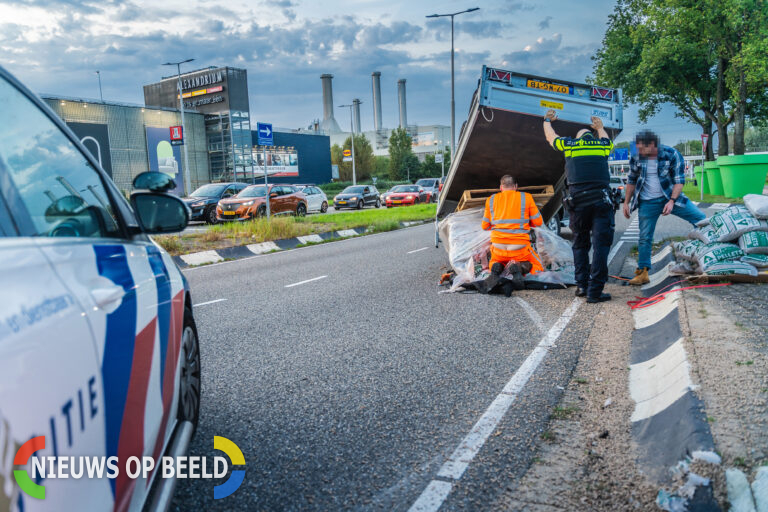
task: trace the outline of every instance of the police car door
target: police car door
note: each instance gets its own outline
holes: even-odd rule
[[[53,229],[58,226],[60,235],[69,232],[88,215],[84,210],[65,221],[67,211],[73,212],[80,202],[68,200],[64,185],[55,178],[68,179],[67,170],[77,171],[77,159],[61,138],[60,131],[37,115],[36,108],[9,80],[0,68],[0,190],[0,286],[3,298],[0,302],[0,510],[106,510],[114,501],[107,480],[87,479],[45,479],[36,483],[45,487],[46,499],[40,500],[23,493],[15,483],[10,463],[19,447],[33,437],[44,436],[45,448],[36,452],[35,456],[103,455],[105,445],[105,412],[102,379],[91,329],[82,302],[61,280],[56,270],[37,243],[37,237],[51,236],[51,241],[60,240]],[[26,206],[25,199],[34,197],[37,202],[31,209]],[[50,189],[53,180],[59,188]]]
[[[169,277],[169,262],[143,234],[131,239],[127,231],[136,223],[107,180],[47,115],[34,104],[19,99],[17,107],[0,114],[11,117],[0,125],[13,126],[13,133],[0,134],[0,149],[9,136],[17,139],[9,148],[40,147],[36,161],[9,173],[18,199],[13,212],[23,230],[31,236],[84,311],[92,335],[91,353],[95,353],[96,367],[85,377],[87,383],[95,376],[96,412],[92,426],[100,435],[86,447],[90,455],[117,456],[123,462],[131,456],[156,456],[163,449],[175,416],[168,418],[175,405],[176,374],[183,309],[180,276]],[[147,486],[145,481],[128,479],[124,470],[116,479],[99,481],[103,484],[94,494],[115,502],[115,509],[138,508],[145,498]],[[77,426],[78,417],[72,420],[72,430]],[[65,357],[61,364],[69,364]]]

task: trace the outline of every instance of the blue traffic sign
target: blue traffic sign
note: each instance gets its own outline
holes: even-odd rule
[[[272,124],[268,123],[257,123],[258,145],[265,146],[273,146],[273,137]]]

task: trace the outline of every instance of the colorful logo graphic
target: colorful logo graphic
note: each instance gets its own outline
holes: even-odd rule
[[[227,497],[233,493],[239,488],[243,481],[245,476],[245,469],[241,469],[235,470],[233,469],[229,478],[222,484],[214,487],[214,499],[221,499]],[[237,445],[230,440],[220,436],[214,436],[214,449],[222,451],[228,456],[232,464],[236,466],[245,466],[245,460],[242,452]]]
[[[45,499],[45,487],[34,483],[26,470],[21,470],[13,469],[14,477],[21,490],[28,495],[34,498],[41,499]],[[25,466],[34,452],[45,449],[45,436],[38,436],[29,440],[20,447],[15,456],[14,461],[14,466]]]

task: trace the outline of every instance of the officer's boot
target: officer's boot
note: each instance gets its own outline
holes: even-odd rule
[[[649,283],[650,281],[648,274],[648,268],[644,267],[644,268],[635,270],[635,277],[630,280],[628,284],[636,286],[643,285]]]

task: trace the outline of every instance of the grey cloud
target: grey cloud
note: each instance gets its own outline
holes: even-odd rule
[[[543,30],[546,29],[550,28],[550,21],[554,18],[551,16],[546,16],[543,20],[538,23],[539,28]]]
[[[514,25],[496,20],[486,21],[479,20],[477,21],[455,21],[455,32],[456,36],[467,35],[475,39],[481,39],[494,38],[503,36],[505,31],[514,27]],[[450,40],[450,21],[446,18],[433,18],[426,21],[427,28],[433,33],[436,40],[441,41]]]
[[[526,46],[523,50],[510,52],[502,56],[501,67],[511,70],[561,78],[567,80],[582,82],[589,73],[591,68],[591,57],[594,50],[593,46],[562,46],[562,34],[555,34],[550,38],[539,37],[534,43]]]

